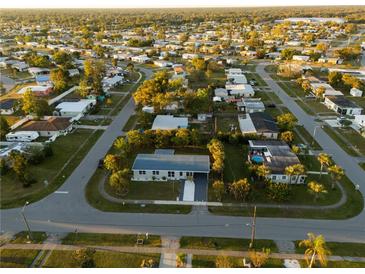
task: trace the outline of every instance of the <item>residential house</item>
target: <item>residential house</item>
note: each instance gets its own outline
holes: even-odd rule
[[[175,117],[171,115],[157,115],[155,118],[152,126],[152,130],[158,130],[156,129],[167,130],[172,130],[182,128],[187,128],[188,126],[188,118],[184,117]]]
[[[242,101],[237,102],[237,106],[238,110],[247,113],[261,112],[265,111],[265,106],[261,100],[261,98],[242,98]]]
[[[0,101],[0,114],[5,115],[10,115],[14,113],[15,111],[15,107],[17,100],[15,99],[5,99]]]
[[[362,114],[362,108],[353,102],[347,99],[346,97],[342,96],[327,96],[324,101],[324,105],[328,108],[340,114],[341,115],[358,115]]]
[[[46,96],[50,95],[53,91],[53,87],[51,86],[43,86],[37,85],[39,86],[26,86],[20,89],[17,93],[19,94],[23,94],[28,90],[30,90],[36,96]]]
[[[94,99],[81,99],[81,100],[74,102],[63,102],[57,105],[55,108],[61,116],[66,117],[81,117],[85,115],[92,107],[96,105],[96,100]]]
[[[274,119],[268,114],[263,112],[256,112],[252,113],[243,115],[239,115],[238,120],[240,128],[242,134],[255,134],[264,137],[268,139],[277,139],[279,134],[279,130]]]
[[[174,154],[174,150],[157,149],[154,154],[138,154],[133,164],[132,169],[133,174],[132,179],[134,181],[168,181],[185,180],[195,178],[198,176],[208,179],[210,168],[210,160],[208,155],[182,155]]]
[[[24,131],[36,132],[43,137],[51,137],[57,135],[66,134],[71,131],[73,127],[72,125],[71,118],[67,117],[63,117],[49,116],[42,120],[31,120],[27,121],[23,124],[16,128],[16,131],[26,132]]]
[[[286,167],[291,166],[296,164],[300,164],[298,157],[294,154],[289,146],[285,142],[277,140],[249,140],[249,145],[248,162],[255,164],[265,164],[270,170],[270,174],[266,177],[275,183],[302,184],[304,183],[307,176],[306,174],[295,175],[291,176],[285,174]]]
[[[350,93],[353,97],[362,97],[363,91],[359,89],[355,88],[351,88]]]

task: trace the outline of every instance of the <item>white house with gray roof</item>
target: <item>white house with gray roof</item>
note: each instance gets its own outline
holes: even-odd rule
[[[195,177],[193,175],[202,174],[208,177],[210,169],[210,160],[208,155],[186,155],[174,154],[174,150],[164,149],[157,149],[154,154],[138,154],[132,167],[133,174],[132,179],[134,181],[167,181],[184,180]]]

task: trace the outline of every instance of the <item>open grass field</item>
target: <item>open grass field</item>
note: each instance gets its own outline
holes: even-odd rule
[[[25,201],[33,202],[38,200],[53,191],[61,185],[79,164],[90,149],[95,143],[102,133],[102,131],[95,131],[83,129],[77,129],[77,130],[65,136],[62,136],[56,139],[51,145],[54,155],[46,159],[38,165],[33,165],[29,167],[29,171],[32,176],[37,179],[36,183],[27,188],[22,187],[21,183],[14,180],[15,176],[12,171],[2,175],[2,179],[0,183],[1,189],[1,207],[6,208],[24,205]],[[48,185],[43,184],[46,179],[48,181]]]

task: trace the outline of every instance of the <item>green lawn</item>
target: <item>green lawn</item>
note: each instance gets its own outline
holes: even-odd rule
[[[345,127],[343,128],[336,128],[335,130],[342,136],[347,139],[347,140],[350,144],[352,146],[358,150],[362,155],[365,155],[365,138],[363,137],[356,131],[350,127]]]
[[[77,245],[110,246],[135,246],[137,241],[138,235],[126,234],[114,234],[92,233],[69,233],[66,237],[62,239],[62,244],[71,245]],[[161,247],[161,241],[160,236],[149,235],[148,240],[144,240],[143,246],[156,247]],[[145,236],[143,233],[143,239]]]
[[[180,248],[195,249],[207,249],[222,250],[245,251],[249,250],[250,239],[239,239],[227,238],[205,237],[189,237],[185,236],[180,238]],[[273,252],[278,252],[275,242],[271,240],[256,239],[254,242],[254,248],[257,250],[262,250],[262,248],[269,248]]]
[[[340,137],[336,133],[336,131],[328,126],[324,126],[323,128],[326,133],[342,148],[345,152],[352,156],[359,156],[359,155],[350,145],[349,147],[349,143],[346,142]]]
[[[285,81],[283,82],[277,82],[277,83],[289,96],[294,97],[304,97],[305,95],[305,93],[301,87],[300,88],[296,82],[289,81]]]
[[[312,149],[316,150],[320,150],[322,149],[320,145],[318,143],[303,126],[296,126],[295,128],[300,134],[301,138],[304,138],[312,148]]]
[[[161,205],[147,204],[143,206],[136,204],[126,204],[111,202],[102,197],[99,192],[98,187],[100,180],[104,180],[106,173],[104,170],[97,169],[86,187],[86,197],[90,205],[102,211],[116,212],[151,213],[161,213],[184,214],[188,214],[191,210],[191,206],[169,205]]]
[[[217,256],[198,255],[194,255],[193,258],[192,262],[192,266],[195,268],[215,268],[216,266],[216,262]],[[283,267],[283,260],[279,259],[269,259],[263,267],[264,268],[279,268]],[[233,268],[242,268],[243,266],[243,258],[235,257],[228,257],[229,261],[230,261]]]
[[[227,116],[229,117],[222,116],[218,116],[216,117],[217,123],[217,132],[221,131],[224,132],[231,132],[231,129],[234,128],[238,130],[239,130],[239,126],[238,119],[237,115],[233,116]]]
[[[257,84],[257,86],[267,86],[267,83],[263,80],[259,74],[255,73],[247,73],[246,76],[248,81],[253,80],[255,80]]]
[[[96,119],[92,120],[86,119],[80,119],[79,121],[81,125],[86,125],[97,126],[99,125],[104,126],[109,125],[112,121],[113,120],[108,118],[106,119]]]
[[[365,244],[363,243],[355,243],[343,242],[345,243],[339,242],[326,242],[326,247],[330,250],[332,255],[341,256],[361,257],[365,257]],[[304,254],[305,250],[305,248],[301,247],[299,247],[299,242],[301,241],[297,241],[295,242],[296,248],[296,253],[303,254]]]
[[[158,265],[160,258],[160,254],[129,253],[101,251],[97,251],[94,255],[95,266],[101,268],[139,268],[143,260],[153,259]],[[54,250],[49,258],[43,267],[64,268],[71,268],[80,267],[80,266],[73,256],[73,251],[68,251]]]
[[[2,190],[1,193],[1,208],[10,208],[24,205],[26,201],[33,202],[39,200],[55,190],[61,185],[79,164],[103,132],[102,130],[95,131],[83,129],[77,129],[77,130],[65,136],[62,136],[56,139],[55,142],[51,143],[54,155],[46,159],[40,165],[33,165],[29,167],[29,171],[32,176],[37,179],[37,182],[28,188],[23,188],[20,182],[14,180],[15,176],[12,171],[4,175],[3,175],[0,184]],[[44,180],[48,180],[48,186],[45,187]]]
[[[143,200],[171,200],[176,201],[176,197],[180,196],[179,195],[181,183],[177,182],[138,182],[132,181],[130,184],[129,191],[127,195],[120,198],[126,199]],[[106,181],[105,186],[107,192],[112,195],[115,196],[113,189],[110,188],[108,183]]]
[[[297,218],[326,219],[347,219],[355,216],[359,214],[362,210],[364,206],[363,202],[363,198],[360,192],[355,190],[354,186],[350,180],[346,177],[344,177],[341,182],[343,187],[347,194],[347,199],[344,205],[338,208],[334,209],[323,209],[319,210],[303,209],[288,209],[284,207],[282,208],[257,208],[257,216],[264,217],[274,217]],[[226,206],[224,207],[209,207],[209,211],[214,214],[220,215],[241,216],[252,216],[253,209],[251,206],[243,207]]]
[[[28,233],[27,231],[23,231],[18,233],[14,236],[14,239],[10,241],[10,243],[17,244],[21,244],[26,243],[30,241],[28,238]],[[44,232],[35,231],[31,231],[31,235],[33,240],[32,243],[38,244],[39,243],[43,243],[47,238],[47,234]]]
[[[123,126],[123,131],[127,132],[128,131],[133,130],[136,124],[137,119],[137,115],[132,115],[128,120],[124,127]]]
[[[225,143],[224,146],[225,153],[224,170],[224,183],[230,183],[234,181],[239,179],[246,178],[249,176],[248,166],[244,164],[247,160],[247,146],[237,145],[237,146]]]
[[[365,170],[365,163],[361,163],[359,164],[361,168]]]
[[[277,104],[282,104],[282,102],[280,98],[273,92],[269,91],[260,91],[256,92],[256,97],[260,97],[264,103],[268,104],[272,103]]]
[[[2,249],[1,251],[0,249],[1,254],[0,255],[0,267],[3,268],[25,268],[29,267],[34,260],[37,255],[39,251],[40,250],[30,250],[18,249],[20,250],[14,249]]]

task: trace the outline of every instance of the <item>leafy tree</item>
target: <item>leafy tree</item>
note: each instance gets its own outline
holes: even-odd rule
[[[9,155],[9,159],[11,163],[11,167],[17,176],[17,177],[21,182],[25,183],[26,180],[25,179],[26,170],[28,166],[28,162],[26,158],[23,153],[21,153],[18,151],[12,150]]]
[[[308,233],[308,239],[302,240],[299,244],[300,247],[305,247],[306,249],[304,255],[309,268],[312,268],[313,265],[316,261],[317,258],[322,266],[327,266],[327,255],[331,255],[329,250],[326,246],[325,238],[321,235],[316,236],[316,235],[312,233]]]
[[[257,178],[266,180],[267,178],[267,176],[269,176],[271,172],[269,167],[267,165],[263,164],[262,165],[258,165],[255,169],[255,174],[259,177]]]
[[[22,100],[22,110],[27,114],[33,113],[35,112],[36,104],[36,99],[31,89],[27,89],[23,95]]]
[[[36,102],[34,111],[37,117],[42,117],[46,115],[50,115],[52,113],[51,108],[48,103],[45,99],[37,99]]]
[[[118,156],[111,154],[107,154],[104,159],[104,167],[108,170],[114,172],[116,172],[120,167],[120,160]]]
[[[267,184],[266,191],[267,195],[270,199],[274,201],[281,202],[288,201],[291,193],[290,185],[285,183],[274,183],[270,181]]]
[[[155,260],[151,259],[143,259],[141,263],[141,267],[144,268],[152,268],[157,266],[157,262]]]
[[[335,88],[339,88],[339,89],[343,87],[342,75],[343,74],[337,71],[331,71],[328,75],[328,81],[331,86]]]
[[[127,133],[127,140],[130,145],[135,149],[140,148],[145,145],[145,141],[143,133],[137,130],[132,130]]]
[[[304,80],[301,85],[301,86],[305,92],[309,92],[311,89],[311,85],[309,80]]]
[[[90,89],[88,83],[89,82],[85,79],[82,79],[80,82],[79,86],[77,91],[81,97],[85,97],[89,95],[90,93]]]
[[[296,55],[300,54],[301,53],[297,50],[292,48],[286,48],[281,51],[281,58],[285,60],[291,60],[295,54]]]
[[[317,50],[323,53],[326,53],[328,49],[328,44],[324,43],[318,43],[316,46],[316,50]]]
[[[263,266],[267,261],[269,258],[271,252],[270,249],[265,249],[265,248],[261,251],[250,250],[248,255],[250,260],[252,264],[255,268],[259,268]]]
[[[52,70],[50,76],[51,81],[53,82],[55,91],[58,92],[63,91],[67,86],[67,77],[65,71],[64,71],[61,69],[55,69],[57,70]]]
[[[231,259],[227,256],[217,256],[215,263],[215,266],[218,268],[231,268],[233,267],[233,263]]]
[[[112,65],[115,67],[119,66],[118,65],[118,60],[114,58],[112,60]]]
[[[214,180],[213,186],[212,184],[214,192],[218,201],[221,201],[223,196],[225,192],[225,187],[223,181],[217,180],[215,182]]]
[[[124,196],[128,193],[129,189],[129,171],[128,169],[124,169],[112,173],[109,179],[109,185],[115,190],[118,195]]]
[[[291,183],[292,176],[297,176],[297,180],[295,182],[296,184],[299,176],[297,175],[301,175],[304,174],[305,170],[305,167],[301,164],[293,164],[295,165],[287,166],[285,169],[285,174],[289,176],[289,182]]]
[[[331,165],[332,161],[331,157],[328,154],[324,153],[319,153],[318,157],[317,155],[317,160],[318,160],[321,166],[320,169],[320,178],[321,178],[324,166],[325,167],[327,167]]]
[[[324,86],[319,86],[319,87],[314,90],[314,92],[317,99],[322,98],[325,93],[326,89]]]
[[[327,192],[323,184],[321,184],[315,181],[312,181],[308,183],[308,188],[311,193],[313,193],[315,198],[313,199],[317,200],[320,194],[322,194],[327,193]]]
[[[291,144],[293,142],[294,138],[294,133],[291,131],[285,131],[280,134],[280,139],[285,142],[289,144]]]
[[[6,134],[8,134],[10,131],[10,127],[5,117],[3,116],[1,116],[0,119],[0,138],[3,139],[5,138]]]
[[[189,130],[184,128],[181,128],[177,130],[174,137],[173,136],[172,141],[176,146],[180,146],[182,147],[187,146],[190,142],[190,134]]]
[[[241,201],[245,201],[250,191],[250,185],[248,182],[247,178],[245,178],[234,182],[230,185],[229,189],[231,193],[235,198],[237,200]]]
[[[214,170],[214,171],[219,173],[223,171],[224,165],[224,147],[222,142],[221,142],[217,139],[212,139],[208,145],[207,146],[207,147],[210,152],[213,159],[212,169]]]
[[[73,259],[83,268],[91,268],[95,267],[94,257],[95,251],[95,249],[91,248],[82,248],[84,249],[79,249],[74,251],[73,255]]]
[[[293,114],[289,113],[283,113],[277,117],[277,122],[279,127],[283,130],[292,130],[296,124],[297,120],[295,116]]]

